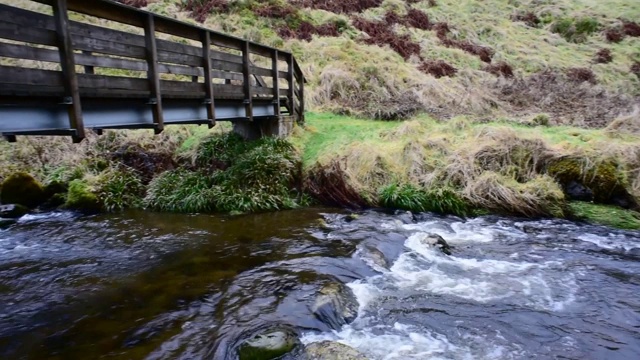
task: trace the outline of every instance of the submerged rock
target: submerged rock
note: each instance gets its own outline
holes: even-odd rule
[[[29,209],[24,206],[17,204],[11,204],[7,205],[0,205],[0,218],[15,219],[19,218],[25,215],[29,212]]]
[[[239,360],[265,360],[278,359],[290,352],[300,344],[297,334],[293,330],[286,328],[274,328],[258,334],[243,343],[238,350]]]
[[[46,201],[46,194],[41,184],[31,175],[23,172],[18,172],[11,175],[4,180],[1,186],[0,202],[6,204],[19,204],[29,208],[34,208]]]
[[[14,219],[0,218],[0,229],[4,229],[16,223],[17,222],[16,219]]]
[[[389,263],[385,256],[381,251],[376,248],[372,246],[364,246],[361,251],[361,257],[367,264],[375,269],[377,267],[383,269],[389,269]]]
[[[319,294],[314,303],[312,309],[315,316],[320,320],[331,327],[336,330],[353,321],[357,317],[358,309],[358,302],[352,290],[343,284],[339,283],[330,283],[325,285],[319,290]]]
[[[367,360],[369,359],[359,352],[351,347],[337,342],[329,341],[323,341],[310,344],[305,347],[305,352],[306,360]]]
[[[420,240],[421,243],[426,246],[436,247],[440,249],[443,253],[447,255],[451,255],[451,248],[447,242],[439,235],[435,234],[425,234]]]

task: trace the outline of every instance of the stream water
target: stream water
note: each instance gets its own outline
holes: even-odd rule
[[[0,230],[0,359],[87,359],[110,358],[135,359],[235,359],[237,345],[258,329],[275,323],[294,325],[304,343],[328,339],[344,342],[375,359],[640,359],[640,233],[556,220],[529,220],[495,217],[467,219],[429,215],[389,214],[369,210],[352,220],[342,211],[330,209],[307,209],[275,213],[230,217],[207,215],[182,215],[135,212],[87,217],[62,212],[27,216],[6,230]],[[337,280],[351,287],[359,302],[358,319],[336,331],[313,316],[311,308],[320,286]],[[440,234],[453,248],[451,257],[419,241],[428,233]]]

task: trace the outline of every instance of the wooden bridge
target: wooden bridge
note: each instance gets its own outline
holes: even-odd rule
[[[304,123],[304,76],[293,55],[287,52],[105,0],[35,0],[47,10],[35,12],[0,4],[0,133],[11,142],[18,135],[71,135],[76,143],[83,139],[87,130],[149,128],[158,133],[168,124],[206,124],[212,127],[218,121],[230,121],[248,137],[282,133],[295,122]]]

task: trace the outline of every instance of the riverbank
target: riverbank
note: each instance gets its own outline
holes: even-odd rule
[[[468,216],[491,213],[529,217],[585,219],[620,228],[639,229],[640,225],[637,209],[640,192],[640,140],[637,135],[613,129],[586,129],[546,125],[542,115],[525,122],[498,120],[490,122],[461,117],[439,122],[425,115],[403,122],[374,121],[324,113],[309,113],[305,128],[298,128],[288,140],[266,139],[248,143],[233,134],[228,124],[210,130],[203,127],[176,127],[156,137],[145,131],[111,131],[101,136],[92,136],[80,145],[68,144],[68,139],[23,137],[17,144],[0,143],[0,179],[3,183],[0,198],[5,203],[20,203],[30,208],[52,209],[65,208],[91,213],[137,208],[160,211],[193,213],[202,212],[246,213],[290,209],[315,203],[350,208],[382,207]],[[20,199],[19,192],[24,190],[35,199]]]

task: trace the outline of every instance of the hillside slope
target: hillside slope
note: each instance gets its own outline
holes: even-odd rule
[[[237,0],[150,0],[147,6],[148,10],[190,21],[200,21],[208,27],[293,51],[299,59],[310,82],[309,102],[312,109],[350,113],[384,119],[405,118],[423,110],[438,118],[464,114],[480,117],[525,117],[542,112],[550,114],[553,123],[603,127],[620,115],[631,112],[640,101],[640,26],[630,20],[640,18],[640,3],[632,0],[488,1],[456,0],[364,0],[345,2],[334,0],[247,1]],[[128,1],[140,5],[145,1]]]

